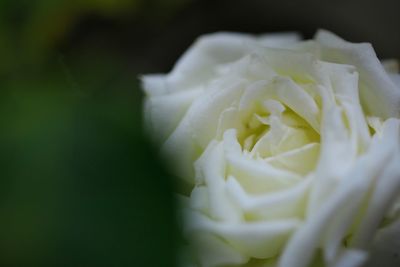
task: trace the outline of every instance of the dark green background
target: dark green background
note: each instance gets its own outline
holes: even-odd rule
[[[400,58],[400,31],[399,0],[378,1],[316,0],[292,1],[243,0],[236,1],[152,0],[2,0],[0,4],[0,266],[175,266],[177,236],[172,191],[173,183],[142,134],[141,109],[142,97],[137,76],[144,73],[169,71],[177,58],[199,34],[223,30],[253,32],[298,31],[309,39],[319,27],[331,30],[351,41],[369,41],[373,44],[381,58],[393,57]]]

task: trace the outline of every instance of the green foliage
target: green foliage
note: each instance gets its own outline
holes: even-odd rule
[[[22,1],[0,1],[0,120],[0,266],[174,266],[175,254],[175,219],[170,177],[142,134],[141,108],[142,94],[139,87],[136,70],[141,68],[135,64],[132,68],[122,52],[94,42],[69,44],[66,49],[60,50],[81,21],[92,15],[121,22],[132,16],[143,16],[148,8],[145,1],[111,0],[90,0],[86,1],[56,0]],[[164,1],[153,1],[156,6],[169,5]]]

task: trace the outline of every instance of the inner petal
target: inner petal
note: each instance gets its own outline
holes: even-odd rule
[[[316,164],[318,160],[320,144],[316,143],[311,143],[304,146],[270,157],[266,158],[265,161],[275,167],[286,169],[302,175],[305,175],[315,169]]]
[[[314,136],[311,135],[309,129],[297,128],[287,126],[282,120],[275,116],[270,116],[266,122],[270,122],[270,127],[268,131],[260,138],[254,146],[251,152],[253,155],[265,158],[279,154],[301,147],[314,141]]]

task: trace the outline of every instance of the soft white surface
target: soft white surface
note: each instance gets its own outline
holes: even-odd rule
[[[356,44],[347,42],[329,32],[320,30],[313,40],[301,41],[297,34],[290,33],[256,36],[237,33],[216,33],[200,37],[177,62],[169,74],[146,75],[142,79],[146,94],[145,117],[148,130],[161,146],[162,153],[175,163],[176,174],[192,188],[191,193],[183,197],[184,233],[193,248],[192,266],[213,267],[229,265],[252,267],[262,266],[297,267],[315,266],[344,267],[374,266],[383,261],[387,267],[399,266],[400,236],[399,232],[400,156],[400,75],[395,73],[396,64],[392,62],[379,62],[370,43]],[[389,225],[382,229],[383,221],[391,221]]]

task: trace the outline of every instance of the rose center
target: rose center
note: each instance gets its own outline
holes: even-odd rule
[[[308,123],[292,110],[278,101],[272,100],[267,100],[262,105],[258,105],[249,115],[242,119],[243,128],[239,133],[239,141],[245,154],[255,159],[261,159],[277,167],[291,170],[301,174],[305,174],[313,170],[318,159],[319,151],[320,136]]]

